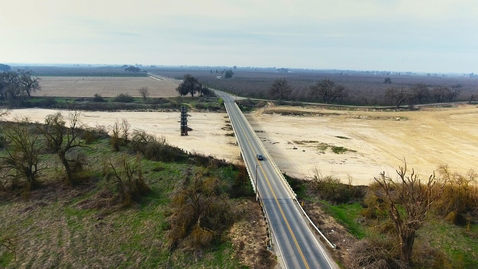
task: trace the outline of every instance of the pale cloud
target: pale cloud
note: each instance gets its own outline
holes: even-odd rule
[[[0,62],[87,63],[134,63],[180,65],[214,65],[277,66],[319,68],[401,70],[424,71],[451,71],[472,72],[478,57],[475,49],[478,45],[478,37],[475,29],[478,24],[478,1],[462,0],[360,0],[247,0],[225,1],[214,0],[192,1],[181,0],[169,1],[145,0],[130,1],[94,0],[73,1],[67,0],[19,1],[4,1],[0,14]]]

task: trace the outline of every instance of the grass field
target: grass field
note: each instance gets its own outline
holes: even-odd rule
[[[178,85],[177,81],[172,79],[168,79],[145,77],[40,77],[40,82],[41,90],[35,93],[34,96],[76,97],[93,97],[96,93],[104,97],[114,97],[121,93],[139,97],[138,89],[144,87],[148,88],[150,97],[171,97],[179,95],[175,90]]]

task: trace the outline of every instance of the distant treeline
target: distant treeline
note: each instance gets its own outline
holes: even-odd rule
[[[252,98],[277,99],[305,102],[318,102],[355,105],[408,105],[412,104],[458,101],[474,101],[478,95],[478,79],[474,77],[440,76],[401,75],[385,73],[345,73],[338,70],[334,71],[314,71],[310,70],[290,71],[286,72],[272,69],[260,69],[256,70],[250,69],[234,69],[234,77],[230,79],[218,79],[216,69],[204,68],[156,68],[148,71],[161,75],[181,79],[186,72],[197,78],[199,82],[206,86],[217,89]],[[282,85],[276,83],[280,80],[285,80],[290,90],[285,92],[274,90],[273,85]],[[329,98],[327,94],[320,94],[327,88],[337,90],[338,96]]]
[[[32,70],[33,74],[37,76],[74,76],[107,77],[146,77],[147,75],[146,71],[140,69],[132,66],[126,67],[72,67],[62,67],[40,66],[26,66],[20,68],[25,69]]]

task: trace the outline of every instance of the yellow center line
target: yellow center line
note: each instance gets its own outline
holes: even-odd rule
[[[290,233],[301,256],[306,268],[310,269],[310,268],[305,258],[301,249],[293,232],[280,204],[279,205],[278,199],[276,195],[264,170],[261,163],[257,159],[256,161],[260,167],[268,185],[272,193],[276,203],[287,226]],[[244,129],[241,127],[242,132],[248,143],[250,148],[254,153],[254,155],[256,154],[253,148],[249,139],[245,134]]]

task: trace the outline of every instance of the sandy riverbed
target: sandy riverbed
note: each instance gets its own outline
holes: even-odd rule
[[[351,177],[353,184],[369,184],[382,170],[394,177],[396,168],[406,160],[409,168],[413,168],[423,177],[427,177],[440,165],[448,165],[454,172],[467,173],[471,168],[478,170],[478,109],[476,105],[464,105],[454,108],[427,108],[420,111],[391,112],[345,111],[288,107],[279,108],[271,107],[257,111],[246,116],[280,168],[289,174],[302,178],[312,177],[316,167],[324,176],[331,175],[338,177],[346,184]],[[298,111],[312,114],[305,116],[281,116],[281,112]],[[338,155],[331,150],[332,146],[342,147],[352,150]]]
[[[282,171],[299,178],[310,178],[317,168],[324,176],[333,175],[347,183],[350,177],[353,184],[368,184],[382,171],[395,178],[395,168],[406,160],[410,168],[414,168],[423,177],[427,177],[440,165],[447,165],[454,171],[466,173],[471,169],[478,170],[478,107],[474,105],[463,105],[455,108],[427,108],[420,111],[388,112],[356,111],[344,111],[309,108],[285,107],[269,107],[246,115],[258,135]],[[116,120],[127,119],[131,125],[131,129],[143,129],[152,134],[165,137],[170,144],[192,151],[231,161],[239,161],[239,149],[235,144],[235,138],[225,135],[232,132],[225,130],[227,117],[225,113],[202,113],[190,112],[189,125],[193,130],[188,137],[180,137],[179,132],[179,112],[82,112],[81,121],[89,126],[111,126]],[[20,109],[11,111],[7,119],[27,116],[33,121],[43,121],[46,115],[56,112],[56,110],[34,109]],[[281,112],[297,111],[311,114],[299,116],[281,116]],[[345,153],[337,154],[332,151],[333,146],[348,149]]]
[[[179,147],[188,151],[209,155],[235,162],[240,159],[239,149],[235,144],[235,138],[231,136],[226,136],[230,131],[225,130],[227,117],[226,113],[207,113],[189,112],[188,126],[194,130],[189,132],[189,136],[180,136],[180,112],[81,112],[80,120],[83,124],[93,127],[100,125],[107,127],[111,126],[118,120],[127,119],[131,126],[131,130],[136,129],[144,129],[149,133],[158,136],[164,136],[168,143]],[[60,110],[38,109],[16,109],[10,111],[9,115],[4,118],[11,121],[16,117],[20,118],[27,117],[32,121],[43,122],[47,115],[55,113]],[[69,115],[69,111],[61,111],[65,117]]]

